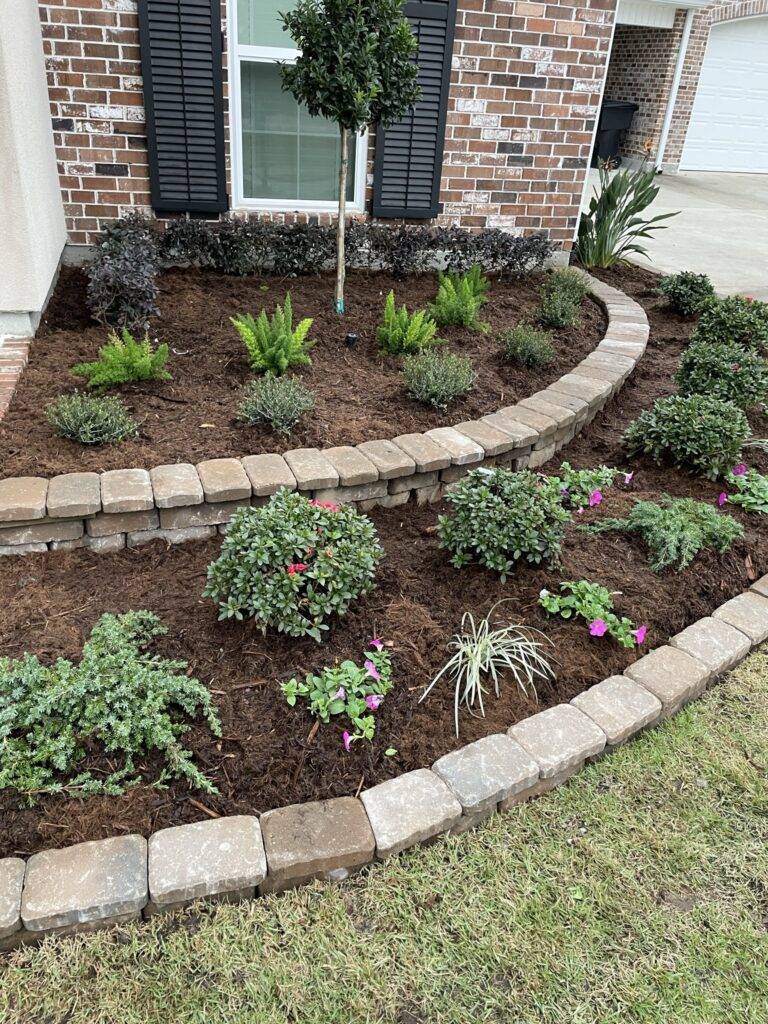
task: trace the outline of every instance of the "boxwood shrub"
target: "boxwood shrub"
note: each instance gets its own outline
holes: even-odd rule
[[[732,402],[744,409],[748,409],[764,401],[768,395],[768,364],[765,359],[733,342],[718,342],[696,341],[684,352],[675,378],[681,395],[702,394]]]
[[[701,313],[716,296],[714,288],[708,276],[688,271],[683,271],[678,273],[665,276],[660,280],[657,293],[665,298],[668,306],[675,312],[685,317],[691,317]]]
[[[721,342],[737,343],[754,351],[768,346],[768,304],[742,295],[736,295],[714,301],[704,310],[692,335],[692,341]]]

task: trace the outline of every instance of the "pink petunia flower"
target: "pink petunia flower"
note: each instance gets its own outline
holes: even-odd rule
[[[344,687],[339,687],[339,688],[332,698],[334,700],[346,700],[346,691]]]
[[[721,492],[718,497],[717,502],[720,507],[726,504],[728,500],[728,496],[726,492]]]
[[[597,506],[601,504],[603,500],[603,493],[599,490],[594,490],[589,497],[589,507],[593,507]]]
[[[632,481],[634,476],[634,471],[623,474],[624,479],[624,483],[627,487]]]
[[[605,635],[608,631],[608,625],[603,619],[598,618],[590,623],[590,633],[592,636],[601,637]]]
[[[339,505],[335,503],[329,502],[320,501],[313,499],[310,503],[313,507],[318,508],[325,509],[334,512],[339,512]]]
[[[379,637],[375,637],[370,641],[370,646],[375,648],[375,649],[380,651],[384,645]]]
[[[367,674],[377,681],[381,679],[380,673],[373,662],[369,660],[365,660],[364,664]]]
[[[743,476],[747,474],[748,467],[745,463],[741,463],[732,468],[732,472],[734,476]]]
[[[294,563],[288,566],[287,569],[288,574],[292,576],[302,572],[308,568],[307,564],[298,562],[300,563]]]
[[[376,694],[371,694],[366,696],[365,703],[369,711],[377,711],[383,700],[383,696]]]
[[[636,641],[637,645],[642,645],[645,641],[648,631],[648,626],[645,624],[643,624],[636,629],[632,631],[632,636],[634,636]]]
[[[352,738],[350,732],[345,730],[343,734],[343,741],[346,752],[349,752],[351,744]]]

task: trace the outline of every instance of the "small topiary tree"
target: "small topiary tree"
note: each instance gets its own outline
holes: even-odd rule
[[[338,123],[341,142],[338,204],[336,311],[344,314],[345,248],[345,215],[349,138],[369,125],[389,126],[401,118],[418,99],[417,67],[413,59],[417,44],[408,22],[403,15],[402,0],[299,0],[294,10],[280,17],[301,52],[294,64],[281,66],[283,85],[312,116],[322,116]]]

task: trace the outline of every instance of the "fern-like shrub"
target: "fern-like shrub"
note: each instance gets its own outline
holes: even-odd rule
[[[86,379],[88,387],[103,389],[128,383],[150,380],[171,380],[171,374],[165,369],[169,354],[168,344],[162,344],[153,349],[148,335],[138,342],[127,328],[123,328],[120,334],[112,333],[108,336],[108,343],[99,349],[98,359],[94,361],[78,364],[72,368],[72,374]]]
[[[760,356],[732,342],[711,342],[698,340],[690,344],[683,354],[675,380],[682,395],[701,394],[732,402],[743,409],[748,409],[765,401],[768,396],[768,362]]]
[[[513,472],[509,470],[480,468],[467,474],[445,498],[452,507],[450,514],[438,518],[438,535],[441,543],[451,554],[451,563],[457,568],[476,562],[499,573],[503,582],[519,560],[533,564],[555,564],[559,559],[565,528],[572,517],[564,507],[558,489],[544,486],[536,474],[530,471]]]
[[[675,312],[684,317],[692,317],[702,312],[716,297],[715,290],[709,277],[705,274],[700,274],[688,271],[684,271],[662,277],[656,292],[665,298],[668,306]]]
[[[255,321],[250,313],[230,320],[240,335],[247,350],[251,367],[255,372],[268,372],[280,377],[290,366],[311,365],[311,359],[307,353],[314,343],[307,338],[313,322],[309,317],[301,321],[294,330],[291,297],[288,292],[283,306],[277,306],[271,320],[263,309]]]
[[[504,351],[504,355],[508,360],[526,368],[533,369],[543,368],[554,360],[555,353],[550,334],[527,323],[521,322],[511,329],[503,333],[500,338]]]
[[[277,433],[288,435],[304,413],[312,410],[315,405],[314,394],[298,380],[292,377],[276,377],[269,372],[262,378],[247,385],[245,397],[238,407],[237,418],[251,426],[267,424]]]
[[[440,274],[437,297],[430,308],[430,314],[440,327],[459,326],[485,332],[489,329],[487,324],[479,320],[480,309],[485,304],[490,284],[488,280],[483,274],[479,266],[475,266],[463,274]]]
[[[466,357],[448,352],[429,350],[406,358],[403,365],[403,375],[408,393],[416,400],[444,411],[454,401],[473,387],[477,377],[470,360]]]
[[[692,341],[736,343],[745,348],[757,351],[768,346],[768,304],[742,295],[735,295],[713,301],[704,310],[691,337]]]
[[[209,566],[205,594],[219,603],[220,619],[254,619],[265,633],[268,627],[292,636],[310,636],[319,642],[328,630],[331,617],[344,615],[353,602],[374,587],[376,568],[384,554],[372,521],[349,506],[312,501],[297,493],[281,490],[263,507],[243,507],[236,510],[223,543],[221,556]]]
[[[66,792],[79,795],[118,794],[141,780],[140,761],[148,754],[158,751],[166,763],[160,781],[170,777],[184,778],[197,788],[215,793],[214,785],[196,765],[180,740],[190,727],[185,719],[201,715],[214,735],[221,736],[220,723],[208,689],[186,674],[187,662],[164,659],[147,651],[153,640],[167,632],[155,615],[147,611],[133,611],[120,615],[104,614],[97,622],[84,646],[79,664],[61,658],[49,667],[28,653],[18,659],[0,658],[0,790],[12,788],[32,799],[36,794]],[[95,752],[107,755],[110,771],[96,773],[87,766],[87,757]]]
[[[687,567],[700,551],[713,548],[720,553],[726,552],[744,533],[742,526],[732,516],[718,512],[712,505],[690,498],[673,498],[665,494],[658,503],[646,501],[636,502],[626,519],[605,519],[586,528],[591,532],[619,531],[639,534],[650,552],[650,568],[656,572],[673,565],[679,572]]]
[[[46,408],[46,417],[51,427],[57,435],[87,446],[97,446],[107,444],[117,444],[138,434],[138,428],[124,404],[115,397],[89,395],[76,393],[69,395],[62,395]]]
[[[379,346],[386,352],[397,355],[419,353],[432,346],[443,342],[437,336],[437,325],[427,311],[419,310],[411,314],[404,304],[398,311],[396,307],[394,291],[390,291],[385,302],[383,321],[378,331]]]

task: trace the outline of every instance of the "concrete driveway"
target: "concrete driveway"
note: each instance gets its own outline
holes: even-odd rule
[[[679,215],[669,220],[667,228],[645,242],[651,261],[651,268],[665,272],[689,270],[708,274],[719,293],[740,292],[768,301],[768,175],[702,172],[682,172],[676,175],[661,174],[656,178],[661,191],[649,212],[656,213],[680,211]],[[591,171],[588,196],[592,194],[592,186],[597,180],[597,171]],[[648,266],[647,260],[637,259],[638,264]]]

